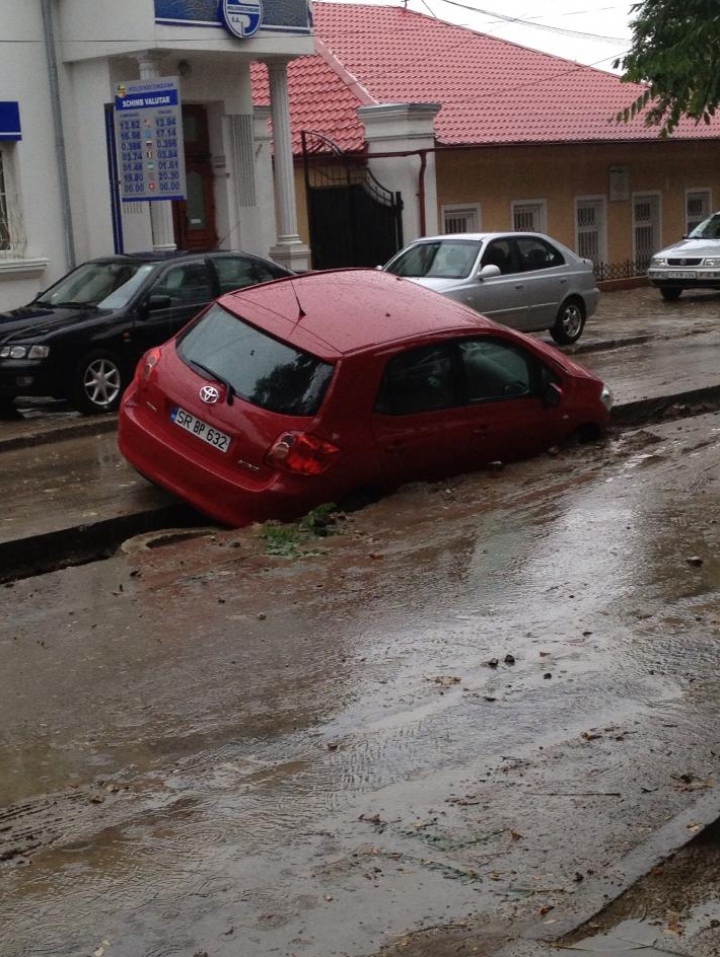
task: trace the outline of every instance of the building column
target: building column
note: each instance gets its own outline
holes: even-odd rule
[[[287,62],[268,62],[275,168],[275,185],[277,209],[277,244],[269,250],[272,258],[293,271],[308,270],[310,249],[301,242],[298,231],[288,89]]]
[[[371,171],[387,189],[401,192],[403,200],[403,242],[407,243],[423,235],[433,235],[439,232],[435,155],[434,120],[442,104],[424,103],[406,103],[358,107],[357,114],[364,126],[368,153],[386,153],[417,152],[416,156],[369,158],[368,165]]]
[[[168,252],[176,250],[171,202],[167,200],[149,202],[151,221],[153,248],[154,252]],[[160,66],[162,55],[148,51],[137,56],[141,80],[153,80],[161,77]]]

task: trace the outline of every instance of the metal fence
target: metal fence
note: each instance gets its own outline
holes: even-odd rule
[[[601,281],[627,279],[646,276],[650,261],[650,257],[642,257],[644,258],[633,260],[626,260],[621,262],[611,263],[596,263],[594,267],[594,273],[597,281]]]

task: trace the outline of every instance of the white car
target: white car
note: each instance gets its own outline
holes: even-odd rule
[[[682,240],[656,253],[652,257],[648,273],[649,281],[659,289],[663,298],[668,301],[676,301],[685,289],[707,288],[720,290],[720,212],[716,212],[701,223]]]
[[[572,344],[580,338],[587,318],[595,312],[599,298],[591,260],[581,258],[564,245],[541,233],[508,232],[504,233],[466,233],[422,238],[406,246],[383,267],[384,271],[407,278],[465,305],[500,323],[522,331],[548,330],[557,343]]]

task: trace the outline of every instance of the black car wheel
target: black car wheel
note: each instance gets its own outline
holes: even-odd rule
[[[77,365],[70,386],[69,400],[82,412],[89,415],[116,411],[127,382],[122,365],[112,353],[104,351],[95,351],[85,355]]]
[[[682,288],[674,287],[664,287],[659,290],[664,301],[672,302],[677,301],[680,297],[682,293]]]
[[[581,299],[572,298],[565,301],[561,306],[558,312],[554,326],[549,330],[554,340],[560,344],[573,344],[579,339],[583,331],[585,322],[585,307]]]
[[[15,401],[14,397],[8,396],[0,396],[0,418],[18,418],[19,414],[15,406]]]

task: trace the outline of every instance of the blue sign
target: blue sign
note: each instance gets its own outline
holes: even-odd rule
[[[252,36],[258,29],[262,21],[262,0],[222,0],[221,9],[224,24],[227,30],[235,36],[242,39]]]
[[[238,36],[250,36],[250,32],[238,33],[233,27],[236,13],[250,21],[250,30],[258,17],[258,28],[264,33],[271,32],[298,36],[311,34],[312,29],[310,5],[308,0],[261,0],[262,6],[254,0],[241,0],[237,3],[227,4],[228,12],[233,14],[229,22],[224,10],[223,0],[154,0],[155,16],[156,23],[168,26],[223,28]],[[246,13],[233,8],[247,5]]]
[[[20,122],[19,105],[17,101],[0,101],[0,140],[10,140],[17,141],[22,139]]]
[[[172,200],[183,200],[186,192],[183,129],[178,78],[163,78],[150,81],[129,81],[118,83],[115,93],[115,124],[120,197],[125,202]]]

